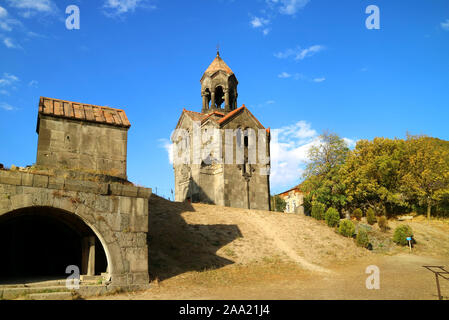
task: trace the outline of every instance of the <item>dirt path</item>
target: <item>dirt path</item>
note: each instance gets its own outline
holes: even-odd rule
[[[187,274],[158,284],[153,284],[153,289],[143,292],[96,298],[101,299],[161,300],[171,299],[204,300],[250,300],[254,299],[267,300],[299,300],[303,299],[314,300],[331,299],[354,300],[383,300],[398,299],[437,300],[437,294],[434,275],[421,266],[427,264],[441,264],[449,266],[449,260],[405,254],[394,256],[385,256],[361,259],[355,263],[346,267],[339,266],[333,269],[333,274],[313,273],[302,270],[293,276],[285,272],[284,276],[273,280],[268,277],[247,283],[241,283],[233,281],[219,285],[204,285],[204,283],[198,283],[197,278]],[[380,270],[380,290],[367,290],[366,285],[366,280],[369,275],[365,273],[368,265],[377,265]],[[445,299],[449,299],[449,281],[441,280],[441,290]]]
[[[274,225],[264,219],[259,217],[257,218],[252,217],[244,216],[248,222],[254,225],[273,241],[276,247],[285,254],[293,261],[297,263],[307,270],[326,273],[332,272],[329,270],[314,264],[299,256],[293,248],[281,239],[282,230],[278,230],[277,226]]]

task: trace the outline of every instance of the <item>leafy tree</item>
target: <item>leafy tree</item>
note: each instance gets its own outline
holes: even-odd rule
[[[397,227],[394,232],[393,239],[394,242],[400,245],[406,245],[408,244],[407,237],[413,237],[413,232],[411,227],[407,225],[401,225]]]
[[[362,216],[362,210],[360,208],[356,208],[353,212],[352,216],[355,218],[359,221],[361,220]]]
[[[275,196],[271,196],[271,201],[272,211],[280,212],[284,212],[286,207],[286,203],[284,199],[283,199],[278,195],[273,195]]]
[[[356,239],[356,243],[357,245],[365,248],[369,248],[370,246],[370,242],[368,234],[366,230],[362,229],[360,229],[357,234]]]
[[[386,217],[384,216],[382,216],[377,219],[378,221],[379,228],[384,232],[386,232],[388,229],[388,221]]]
[[[384,138],[376,138],[372,141],[362,140],[358,142],[354,150],[350,153],[344,166],[342,167],[340,175],[344,177],[343,183],[346,187],[346,194],[352,206],[368,206],[384,213],[396,206],[402,206],[407,204],[400,190],[400,168],[401,164],[404,159],[404,141],[397,139],[393,140]]]
[[[336,209],[331,207],[331,208],[328,209],[325,214],[325,220],[328,226],[333,227],[337,226],[340,220],[340,215]]]
[[[430,219],[432,207],[449,195],[449,149],[446,144],[442,144],[441,140],[424,137],[408,136],[406,153],[408,162],[403,163],[402,170],[402,191],[411,198],[416,198],[419,204],[427,206],[427,218]]]
[[[354,234],[355,230],[355,226],[353,222],[349,220],[341,220],[340,223],[338,230],[338,232],[342,235],[346,237],[352,237]]]
[[[366,217],[368,224],[373,225],[376,223],[376,219],[374,210],[371,208],[369,208],[366,213]]]
[[[340,209],[346,204],[346,197],[344,191],[344,185],[341,183],[342,179],[339,173],[340,166],[344,163],[349,151],[349,149],[345,141],[335,134],[326,132],[319,137],[319,143],[309,149],[308,153],[309,163],[308,163],[303,176],[305,180],[302,185],[302,189],[307,193],[308,201],[318,201],[325,204],[330,207],[334,207]]]
[[[325,205],[319,202],[313,202],[312,204],[312,208],[311,215],[312,217],[318,220],[322,220],[326,217],[324,217],[325,209]]]

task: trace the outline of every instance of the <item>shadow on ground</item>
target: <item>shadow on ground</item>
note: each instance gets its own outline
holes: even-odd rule
[[[149,201],[149,229],[148,236],[149,258],[149,271],[151,279],[164,280],[189,271],[203,271],[207,269],[217,269],[235,262],[219,256],[216,253],[220,248],[242,236],[240,230],[237,225],[226,225],[222,224],[208,225],[188,224],[181,215],[184,212],[193,212],[196,210],[188,203],[172,202],[158,196],[152,195]]]

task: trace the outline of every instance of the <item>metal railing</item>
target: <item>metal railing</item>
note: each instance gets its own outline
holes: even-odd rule
[[[445,270],[445,266],[422,266],[435,274],[436,283],[437,287],[438,297],[439,300],[443,300],[443,296],[441,295],[441,291],[440,287],[439,278],[440,277],[444,279],[449,281],[449,271]]]

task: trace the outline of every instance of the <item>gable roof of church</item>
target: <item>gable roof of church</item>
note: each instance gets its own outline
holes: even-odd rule
[[[210,118],[214,121],[221,125],[225,123],[233,118],[245,110],[246,110],[251,117],[259,124],[261,128],[266,129],[253,114],[249,110],[245,105],[241,105],[243,106],[234,110],[226,115],[220,112],[216,111],[209,114],[201,113],[184,109],[182,113],[188,115],[191,119],[195,121],[199,121],[203,122]],[[178,125],[182,117],[182,114],[179,120]],[[270,129],[268,127],[267,132],[270,132]],[[211,118],[213,115],[217,116]]]

